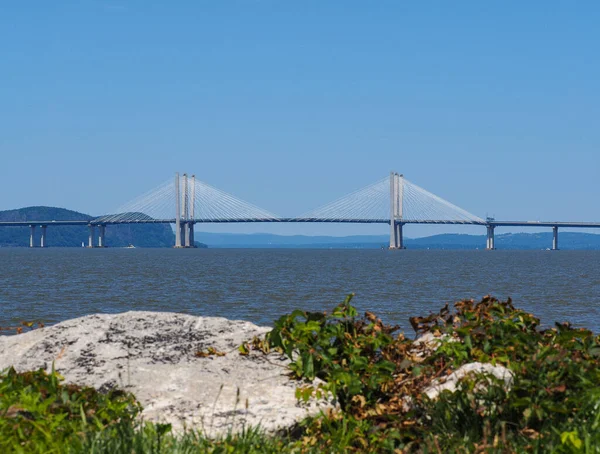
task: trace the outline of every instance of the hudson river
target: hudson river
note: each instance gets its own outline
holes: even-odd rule
[[[387,322],[400,324],[407,334],[413,334],[407,318],[436,311],[446,302],[492,294],[500,298],[512,297],[516,306],[526,309],[541,318],[544,325],[565,320],[600,332],[600,251],[438,251],[412,250],[398,251],[378,250],[232,249],[184,250],[162,249],[16,249],[0,249],[0,326],[13,325],[22,321],[42,321],[47,324],[93,313],[110,313],[134,310],[169,311],[246,320],[269,326],[276,318],[297,308],[308,310],[330,310],[350,292],[356,293],[355,302],[359,309],[373,311]]]

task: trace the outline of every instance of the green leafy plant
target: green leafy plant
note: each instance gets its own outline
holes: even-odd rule
[[[64,447],[84,441],[84,434],[96,431],[110,431],[119,423],[132,421],[138,413],[140,409],[133,396],[118,390],[110,390],[105,395],[93,389],[63,384],[60,375],[53,370],[48,374],[43,370],[20,373],[11,368],[0,375],[0,452],[32,453],[37,452],[64,452]]]
[[[276,322],[273,330],[267,334],[268,346],[282,351],[292,360],[290,368],[296,377],[312,380],[317,377],[327,381],[327,390],[335,393],[343,408],[348,407],[355,396],[363,396],[368,400],[376,400],[379,396],[383,385],[392,379],[392,373],[397,366],[386,357],[385,349],[396,340],[391,334],[399,328],[386,326],[372,314],[367,313],[364,318],[358,318],[356,309],[350,304],[353,294],[349,296],[329,314],[325,313],[296,311],[289,315],[281,318]]]
[[[171,453],[276,453],[362,452],[485,453],[532,452],[575,453],[600,452],[600,338],[593,333],[564,323],[542,330],[538,318],[513,306],[512,302],[486,297],[479,302],[462,301],[427,316],[410,319],[416,334],[433,333],[433,343],[411,341],[370,313],[360,314],[351,304],[352,294],[330,313],[296,311],[279,319],[269,334],[240,346],[240,355],[251,355],[252,350],[279,351],[290,359],[290,375],[301,380],[297,394],[303,400],[322,393],[332,393],[340,403],[340,408],[303,421],[289,434],[270,436],[255,427],[214,440],[194,431],[174,435],[169,425],[144,424],[135,418],[141,409],[132,396],[116,390],[103,394],[88,388],[65,385],[57,373],[34,372],[18,373],[11,369],[0,374],[0,452]],[[510,385],[489,375],[468,376],[460,381],[455,392],[444,391],[431,400],[424,391],[434,380],[441,381],[461,366],[473,361],[508,367],[514,377]],[[220,355],[216,348],[198,352],[199,356]]]
[[[264,350],[278,349],[291,359],[290,369],[295,377],[311,380],[317,377],[325,381],[321,388],[336,395],[343,411],[343,421],[365,421],[370,434],[356,435],[355,441],[364,440],[348,448],[360,451],[383,449],[383,440],[395,440],[395,449],[449,451],[465,446],[474,451],[483,449],[501,453],[501,446],[519,446],[528,452],[551,446],[558,450],[578,449],[598,439],[589,434],[595,426],[589,421],[600,421],[599,406],[589,407],[590,389],[600,388],[600,341],[591,331],[573,328],[570,324],[558,324],[552,329],[540,329],[540,321],[531,314],[514,307],[511,300],[501,301],[487,296],[477,303],[471,300],[456,303],[453,310],[447,305],[437,313],[424,317],[414,317],[410,321],[417,334],[432,333],[438,340],[436,348],[408,340],[402,335],[395,335],[396,327],[386,326],[370,312],[360,316],[352,305],[352,294],[330,314],[298,311],[279,319],[263,344],[255,341],[254,346]],[[513,372],[514,380],[510,388],[492,377],[465,377],[455,393],[445,392],[432,402],[422,392],[434,379],[442,379],[463,364],[479,362],[505,366]],[[336,427],[335,423],[313,423],[311,436],[328,440],[326,428]],[[314,392],[310,385],[299,388],[298,396],[307,400]],[[577,427],[589,428],[580,434]]]

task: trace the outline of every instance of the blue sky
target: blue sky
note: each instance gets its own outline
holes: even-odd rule
[[[60,206],[96,214],[108,212],[171,177],[175,171],[194,173],[202,180],[282,216],[295,216],[382,178],[395,169],[415,183],[482,217],[491,213],[500,219],[579,220],[600,221],[600,127],[600,63],[598,58],[600,2],[554,2],[250,1],[143,1],[95,0],[50,2],[6,1],[0,7],[0,210],[30,205]],[[322,234],[387,233],[384,226],[221,226],[209,230]],[[433,230],[412,226],[406,235],[419,236]]]

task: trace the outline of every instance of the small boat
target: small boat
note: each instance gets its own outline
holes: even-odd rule
[[[132,244],[129,244],[129,245],[124,248],[132,249],[136,247]]]
[[[81,247],[84,248],[85,247],[84,243],[82,240]]]

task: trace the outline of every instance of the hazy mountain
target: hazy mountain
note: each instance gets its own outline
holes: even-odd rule
[[[128,225],[107,225],[105,238],[107,247],[122,247],[132,244],[137,247],[172,247],[174,243],[174,234],[171,226],[164,224],[132,224]],[[61,208],[37,206],[5,211],[0,211],[0,221],[57,220],[91,220],[93,216]],[[81,247],[82,242],[87,245],[89,231],[87,226],[54,226],[49,224],[47,230],[47,247]],[[0,247],[28,247],[30,231],[28,227],[0,227]],[[39,245],[40,228],[36,232],[36,245]],[[202,248],[206,245],[197,244]]]
[[[389,237],[385,235],[359,235],[342,237],[320,236],[305,236],[301,235],[287,236],[263,233],[253,234],[203,233],[197,232],[195,237],[213,248],[366,248],[386,248],[389,244]],[[484,249],[486,244],[486,235],[446,234],[441,234],[422,238],[405,239],[406,247],[412,249]],[[552,244],[552,232],[538,233],[496,234],[496,248],[501,249],[543,249],[550,248]],[[559,232],[559,247],[566,250],[571,249],[600,249],[600,234],[595,234],[572,232]]]

